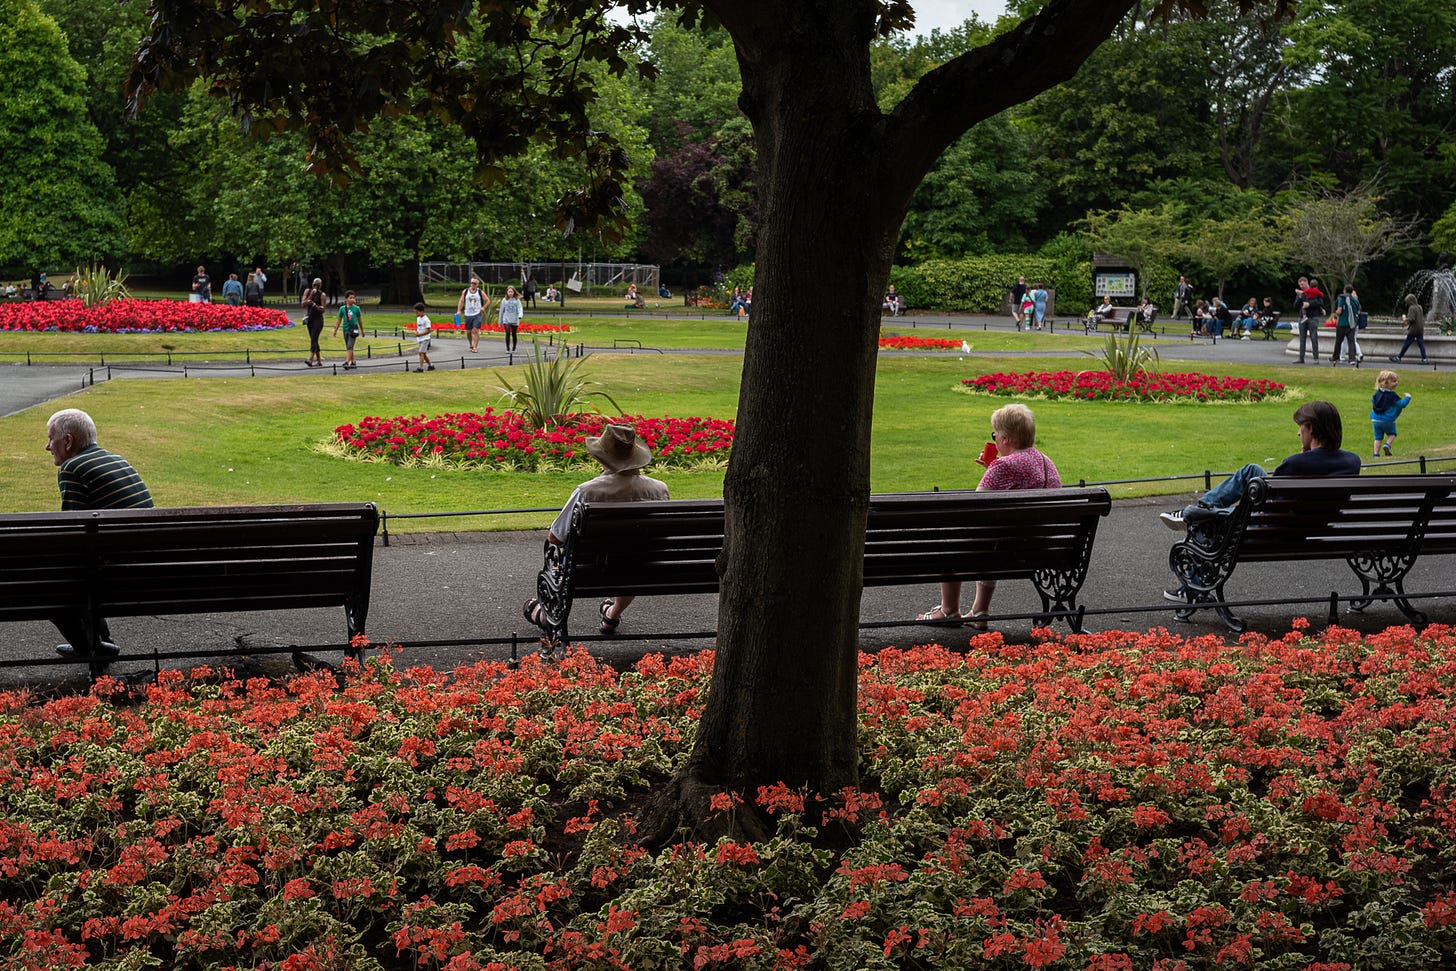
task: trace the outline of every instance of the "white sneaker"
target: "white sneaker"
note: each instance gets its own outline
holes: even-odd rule
[[[1187,531],[1187,525],[1183,515],[1183,511],[1181,509],[1170,512],[1165,512],[1160,514],[1160,518],[1168,528],[1177,531]]]

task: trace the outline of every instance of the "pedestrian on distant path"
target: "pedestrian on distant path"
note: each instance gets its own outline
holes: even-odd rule
[[[230,274],[228,280],[223,284],[222,293],[227,305],[236,307],[242,304],[244,296],[244,288],[235,272]]]
[[[1174,294],[1172,318],[1176,320],[1180,318],[1183,312],[1188,310],[1193,294],[1193,290],[1186,277],[1180,275],[1178,283],[1175,288]]]
[[[1427,352],[1423,337],[1425,320],[1424,313],[1415,294],[1407,294],[1405,298],[1406,312],[1401,319],[1408,331],[1399,353],[1389,359],[1394,362],[1402,362],[1404,354],[1414,342],[1420,349],[1422,365],[1428,363]]]
[[[1022,329],[1024,319],[1023,306],[1023,301],[1029,289],[1025,277],[1020,275],[1017,282],[1010,289],[1011,312],[1018,331]]]
[[[1300,308],[1299,333],[1300,344],[1298,362],[1305,363],[1306,344],[1308,340],[1314,362],[1319,363],[1319,330],[1324,321],[1324,293],[1320,290],[1318,279],[1310,278],[1303,290],[1299,304]]]
[[[1392,446],[1397,435],[1396,421],[1401,413],[1411,402],[1411,394],[1400,398],[1395,391],[1399,379],[1396,371],[1383,369],[1378,376],[1370,415],[1372,421],[1374,442],[1371,458],[1379,458],[1382,450],[1386,456],[1392,455]]]
[[[425,313],[425,306],[422,302],[418,302],[413,306],[416,313],[416,340],[419,357],[419,362],[416,368],[416,374],[425,370],[434,371],[435,367],[428,356],[432,334],[432,324],[430,319]]]
[[[1359,356],[1355,336],[1360,306],[1352,285],[1347,284],[1342,292],[1337,296],[1335,305],[1336,323],[1335,346],[1330,358],[1332,367],[1339,363],[1342,344],[1348,343],[1346,354],[1347,363],[1355,364]]]
[[[345,301],[339,312],[333,334],[337,336],[342,326],[346,352],[343,367],[348,370],[357,368],[355,357],[355,344],[362,331],[362,308],[357,304],[355,291],[350,290],[345,293]]]
[[[517,349],[519,340],[518,333],[523,314],[523,308],[514,286],[508,286],[504,297],[498,306],[498,322],[504,331],[506,348],[509,354]]]
[[[322,367],[320,342],[321,331],[324,325],[324,308],[328,301],[322,285],[322,278],[313,278],[311,287],[304,292],[301,303],[305,309],[305,323],[310,339],[309,356],[305,362],[308,367]]]
[[[96,442],[97,434],[95,423],[86,412],[76,409],[67,409],[54,413],[48,421],[46,450],[51,453],[57,469],[62,511],[77,510],[151,508],[154,504],[150,492],[138,473],[125,458],[101,448]],[[105,618],[96,618],[91,630],[91,616],[84,614],[69,613],[53,617],[52,621],[67,642],[56,646],[57,653],[66,658],[88,658],[93,656],[91,645],[95,644],[94,657],[108,660],[120,655]]]
[[[456,313],[461,315],[466,334],[470,353],[477,353],[480,329],[485,311],[489,304],[489,299],[481,288],[481,281],[476,277],[472,276],[466,289],[462,290],[457,306]]]
[[[189,297],[189,302],[211,302],[212,296],[210,276],[206,272],[205,266],[199,265],[192,281]]]

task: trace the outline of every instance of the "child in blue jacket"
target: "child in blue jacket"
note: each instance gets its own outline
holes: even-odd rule
[[[1389,457],[1392,453],[1391,446],[1396,436],[1396,420],[1405,407],[1412,401],[1409,393],[1401,399],[1394,390],[1398,382],[1398,373],[1392,370],[1382,370],[1378,376],[1370,414],[1373,426],[1374,444],[1372,457],[1379,457],[1383,448],[1384,454]]]

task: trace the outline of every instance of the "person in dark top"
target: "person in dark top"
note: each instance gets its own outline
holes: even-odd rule
[[[1328,401],[1312,401],[1301,405],[1294,413],[1302,450],[1286,458],[1271,474],[1275,477],[1331,477],[1360,475],[1362,462],[1356,454],[1342,449],[1342,425],[1338,409]],[[1190,522],[1205,521],[1224,515],[1242,499],[1248,482],[1257,477],[1270,477],[1270,473],[1257,464],[1247,464],[1207,493],[1196,503],[1179,510],[1160,514],[1160,518],[1170,529],[1186,531]],[[1164,598],[1177,603],[1188,602],[1186,590],[1179,588],[1165,591]]]
[[[1342,441],[1342,424],[1337,408],[1328,401],[1311,401],[1302,405],[1293,413],[1302,447],[1301,451],[1286,458],[1271,474],[1276,477],[1325,477],[1359,475],[1361,470],[1361,460],[1356,454],[1340,448]],[[1196,503],[1181,510],[1160,514],[1161,518],[1170,529],[1187,530],[1186,517],[1194,510],[1220,510],[1232,508],[1243,496],[1247,483],[1253,478],[1271,476],[1264,468],[1256,464],[1248,464],[1209,491]]]
[[[65,409],[52,415],[48,421],[46,450],[51,453],[57,469],[62,511],[102,509],[150,508],[154,505],[151,494],[140,476],[125,458],[101,448],[96,442],[96,427],[89,414],[77,409]],[[67,641],[56,648],[58,654],[70,658],[90,656],[85,645],[90,643],[85,618],[74,615],[52,617],[54,624]],[[114,658],[120,653],[111,636],[108,624],[100,617],[96,632],[99,637],[98,658]]]
[[[1010,289],[1011,311],[1019,331],[1022,327],[1023,317],[1021,310],[1022,299],[1029,290],[1025,277],[1021,275],[1016,283]]]

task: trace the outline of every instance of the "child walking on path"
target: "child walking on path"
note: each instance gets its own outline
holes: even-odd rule
[[[1370,416],[1373,426],[1374,444],[1372,456],[1378,458],[1382,450],[1387,457],[1393,453],[1391,447],[1397,434],[1396,421],[1401,412],[1412,400],[1408,393],[1402,399],[1394,392],[1398,381],[1398,373],[1392,370],[1382,370],[1378,376]]]
[[[421,303],[416,303],[413,308],[416,313],[416,339],[419,356],[419,363],[415,370],[417,374],[425,370],[436,370],[428,355],[432,334],[432,323],[430,319],[425,313],[425,305]]]
[[[344,341],[346,352],[343,368],[350,369],[357,368],[354,349],[356,341],[362,331],[362,308],[357,304],[355,291],[349,290],[345,296],[345,304],[341,307],[333,334],[337,337],[341,326],[344,331]]]

